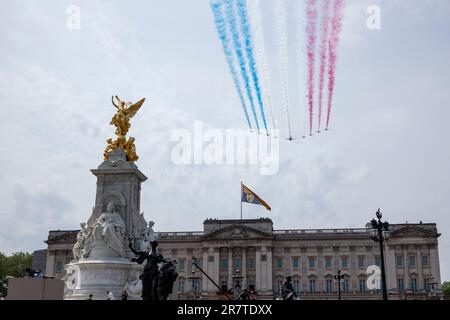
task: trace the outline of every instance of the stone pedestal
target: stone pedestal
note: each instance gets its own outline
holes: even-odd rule
[[[140,284],[138,277],[143,267],[129,260],[135,256],[128,247],[131,238],[134,246],[138,248],[148,225],[140,211],[140,197],[141,185],[147,178],[137,167],[134,163],[127,162],[125,153],[120,149],[116,149],[109,153],[109,159],[105,161],[96,169],[90,170],[97,178],[97,186],[95,204],[90,217],[78,235],[74,251],[75,260],[66,266],[65,287],[66,291],[65,299],[87,299],[89,294],[93,294],[95,299],[106,299],[106,291],[112,291],[116,299],[120,299],[122,290],[126,288],[130,291],[137,291]],[[134,298],[140,297],[138,292]]]
[[[64,297],[65,300],[87,300],[91,293],[93,300],[107,300],[107,291],[111,291],[116,299],[121,299],[122,291],[127,288],[129,300],[136,300],[140,299],[141,287],[139,276],[142,272],[143,266],[133,263],[126,259],[83,259],[66,265],[67,276],[66,277],[66,289],[71,292]]]

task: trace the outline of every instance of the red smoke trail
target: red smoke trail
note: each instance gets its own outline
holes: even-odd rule
[[[307,33],[307,47],[308,69],[308,97],[309,107],[310,129],[310,135],[312,135],[313,109],[314,82],[315,51],[316,33],[316,25],[317,15],[316,0],[307,0],[307,25],[306,29]]]
[[[329,41],[329,67],[328,74],[329,78],[328,89],[328,107],[327,114],[326,129],[328,129],[330,117],[332,100],[334,91],[335,81],[335,74],[337,57],[336,55],[336,51],[339,41],[339,37],[342,27],[342,12],[345,4],[343,0],[334,0],[334,11],[332,21],[332,28],[331,37]]]
[[[319,79],[319,93],[318,102],[319,106],[318,115],[318,131],[320,131],[322,112],[323,90],[324,84],[326,63],[327,51],[328,34],[329,26],[329,18],[328,13],[330,4],[330,0],[324,0],[322,11],[323,9],[322,15],[321,28],[320,51],[319,56],[320,56]]]

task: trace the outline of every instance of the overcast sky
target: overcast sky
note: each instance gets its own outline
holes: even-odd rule
[[[14,1],[0,0],[0,93],[2,121],[0,188],[0,251],[8,253],[21,250],[31,251],[45,247],[44,241],[50,229],[75,229],[89,217],[95,199],[96,180],[89,170],[101,164],[106,138],[113,136],[114,128],[108,124],[114,112],[110,99],[112,93],[132,102],[144,97],[148,99],[132,122],[130,132],[136,139],[139,169],[150,178],[142,185],[141,206],[147,219],[154,219],[156,231],[201,230],[204,218],[239,218],[241,180],[266,200],[274,209],[270,213],[262,207],[244,204],[244,218],[270,216],[276,229],[363,227],[380,207],[389,223],[435,222],[442,235],[439,239],[442,278],[450,281],[450,192],[450,130],[448,124],[450,117],[450,44],[448,40],[450,4],[447,0],[385,1],[347,0],[342,37],[339,52],[335,100],[330,132],[291,142],[280,138],[280,169],[277,175],[261,176],[256,166],[182,166],[173,164],[170,157],[174,143],[170,139],[173,130],[181,128],[192,130],[193,122],[198,120],[213,128],[245,128],[245,119],[225,63],[224,56],[214,27],[209,1]],[[273,34],[273,1],[263,3],[263,15],[276,118],[285,137],[286,125],[281,103]],[[369,30],[366,26],[368,5],[378,5],[381,9],[381,30]],[[67,8],[74,3],[81,8],[81,30],[67,29]],[[295,136],[299,135],[299,104],[291,105]],[[290,53],[295,49],[295,29],[288,30]],[[290,71],[291,93],[296,91],[295,73]],[[297,70],[292,58],[289,69]]]

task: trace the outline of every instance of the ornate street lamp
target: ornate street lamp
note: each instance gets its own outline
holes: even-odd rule
[[[382,285],[383,300],[387,300],[386,276],[385,270],[384,255],[384,250],[383,243],[389,239],[390,234],[389,227],[389,223],[385,221],[381,222],[382,214],[379,208],[376,213],[377,220],[373,219],[371,221],[372,228],[370,232],[372,240],[379,242],[380,252],[381,275]]]
[[[336,279],[338,287],[338,300],[341,300],[341,280],[344,279],[344,275],[341,275],[341,271],[339,269],[337,275],[334,276],[335,280]]]
[[[192,283],[192,291],[194,295],[194,300],[196,299],[198,291],[197,293],[198,286],[197,288],[198,279],[199,281],[200,277],[198,276],[196,276],[194,267],[191,272],[191,275],[187,277],[188,281],[191,281]]]
[[[236,273],[232,276],[234,284],[234,289],[238,288],[237,287],[241,288],[241,281],[243,278],[243,276],[241,274],[239,269],[236,269],[235,272]]]

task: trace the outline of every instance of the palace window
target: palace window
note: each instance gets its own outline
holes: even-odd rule
[[[253,270],[254,268],[255,270],[255,260],[254,258],[250,258],[248,263],[249,269]]]
[[[403,268],[403,255],[397,255],[396,258],[396,267],[399,268]]]
[[[282,269],[283,267],[283,259],[281,257],[277,257],[276,260],[276,268],[278,269]]]
[[[410,255],[409,258],[409,267],[415,267],[416,265],[416,256],[414,255]]]
[[[292,260],[292,265],[293,269],[298,269],[299,267],[299,257],[293,257]]]
[[[359,292],[364,293],[367,291],[367,283],[366,279],[359,279]]]
[[[185,284],[184,280],[180,280],[179,282],[178,280],[178,292],[182,294],[185,293]]]
[[[326,293],[332,293],[333,287],[333,280],[329,279],[326,279],[325,286],[326,284],[325,289]]]
[[[298,279],[294,279],[296,280],[293,280],[293,287],[295,292],[298,293],[300,290],[300,281]]]
[[[342,287],[344,293],[348,293],[349,291],[349,281],[348,279],[344,279],[342,283],[343,287],[343,289]]]
[[[235,262],[234,264],[235,270],[238,269],[240,270],[241,268],[241,259],[240,257],[236,257],[234,262]]]
[[[412,277],[410,287],[411,291],[416,292],[417,292],[417,279],[413,278]]]
[[[201,293],[202,289],[201,288],[201,280],[198,280],[194,282],[193,289],[196,294],[197,294]]]
[[[380,256],[374,256],[374,264],[377,266],[381,266],[381,261]]]
[[[428,255],[423,255],[422,258],[422,266],[428,266],[429,262]]]
[[[399,292],[403,292],[404,290],[404,279],[402,278],[398,278],[397,281],[397,287]]]
[[[343,256],[342,258],[341,256],[341,265],[343,269],[347,269],[348,267],[348,258],[347,256]]]
[[[178,270],[181,271],[185,271],[185,263],[186,259],[185,258],[182,258],[178,259]]]
[[[316,291],[316,280],[314,279],[310,279],[309,282],[309,292],[310,294],[314,294]]]
[[[310,257],[308,258],[309,264],[309,268],[311,269],[315,268],[315,257]]]
[[[358,256],[358,268],[360,269],[364,269],[365,267],[365,256]]]
[[[225,270],[229,269],[228,268],[228,259],[226,258],[222,258],[220,261],[220,269]]]
[[[332,267],[332,257],[325,257],[325,268],[327,269],[331,269]]]
[[[430,290],[429,280],[426,276],[423,280],[424,280],[424,288],[426,292],[429,292]]]

